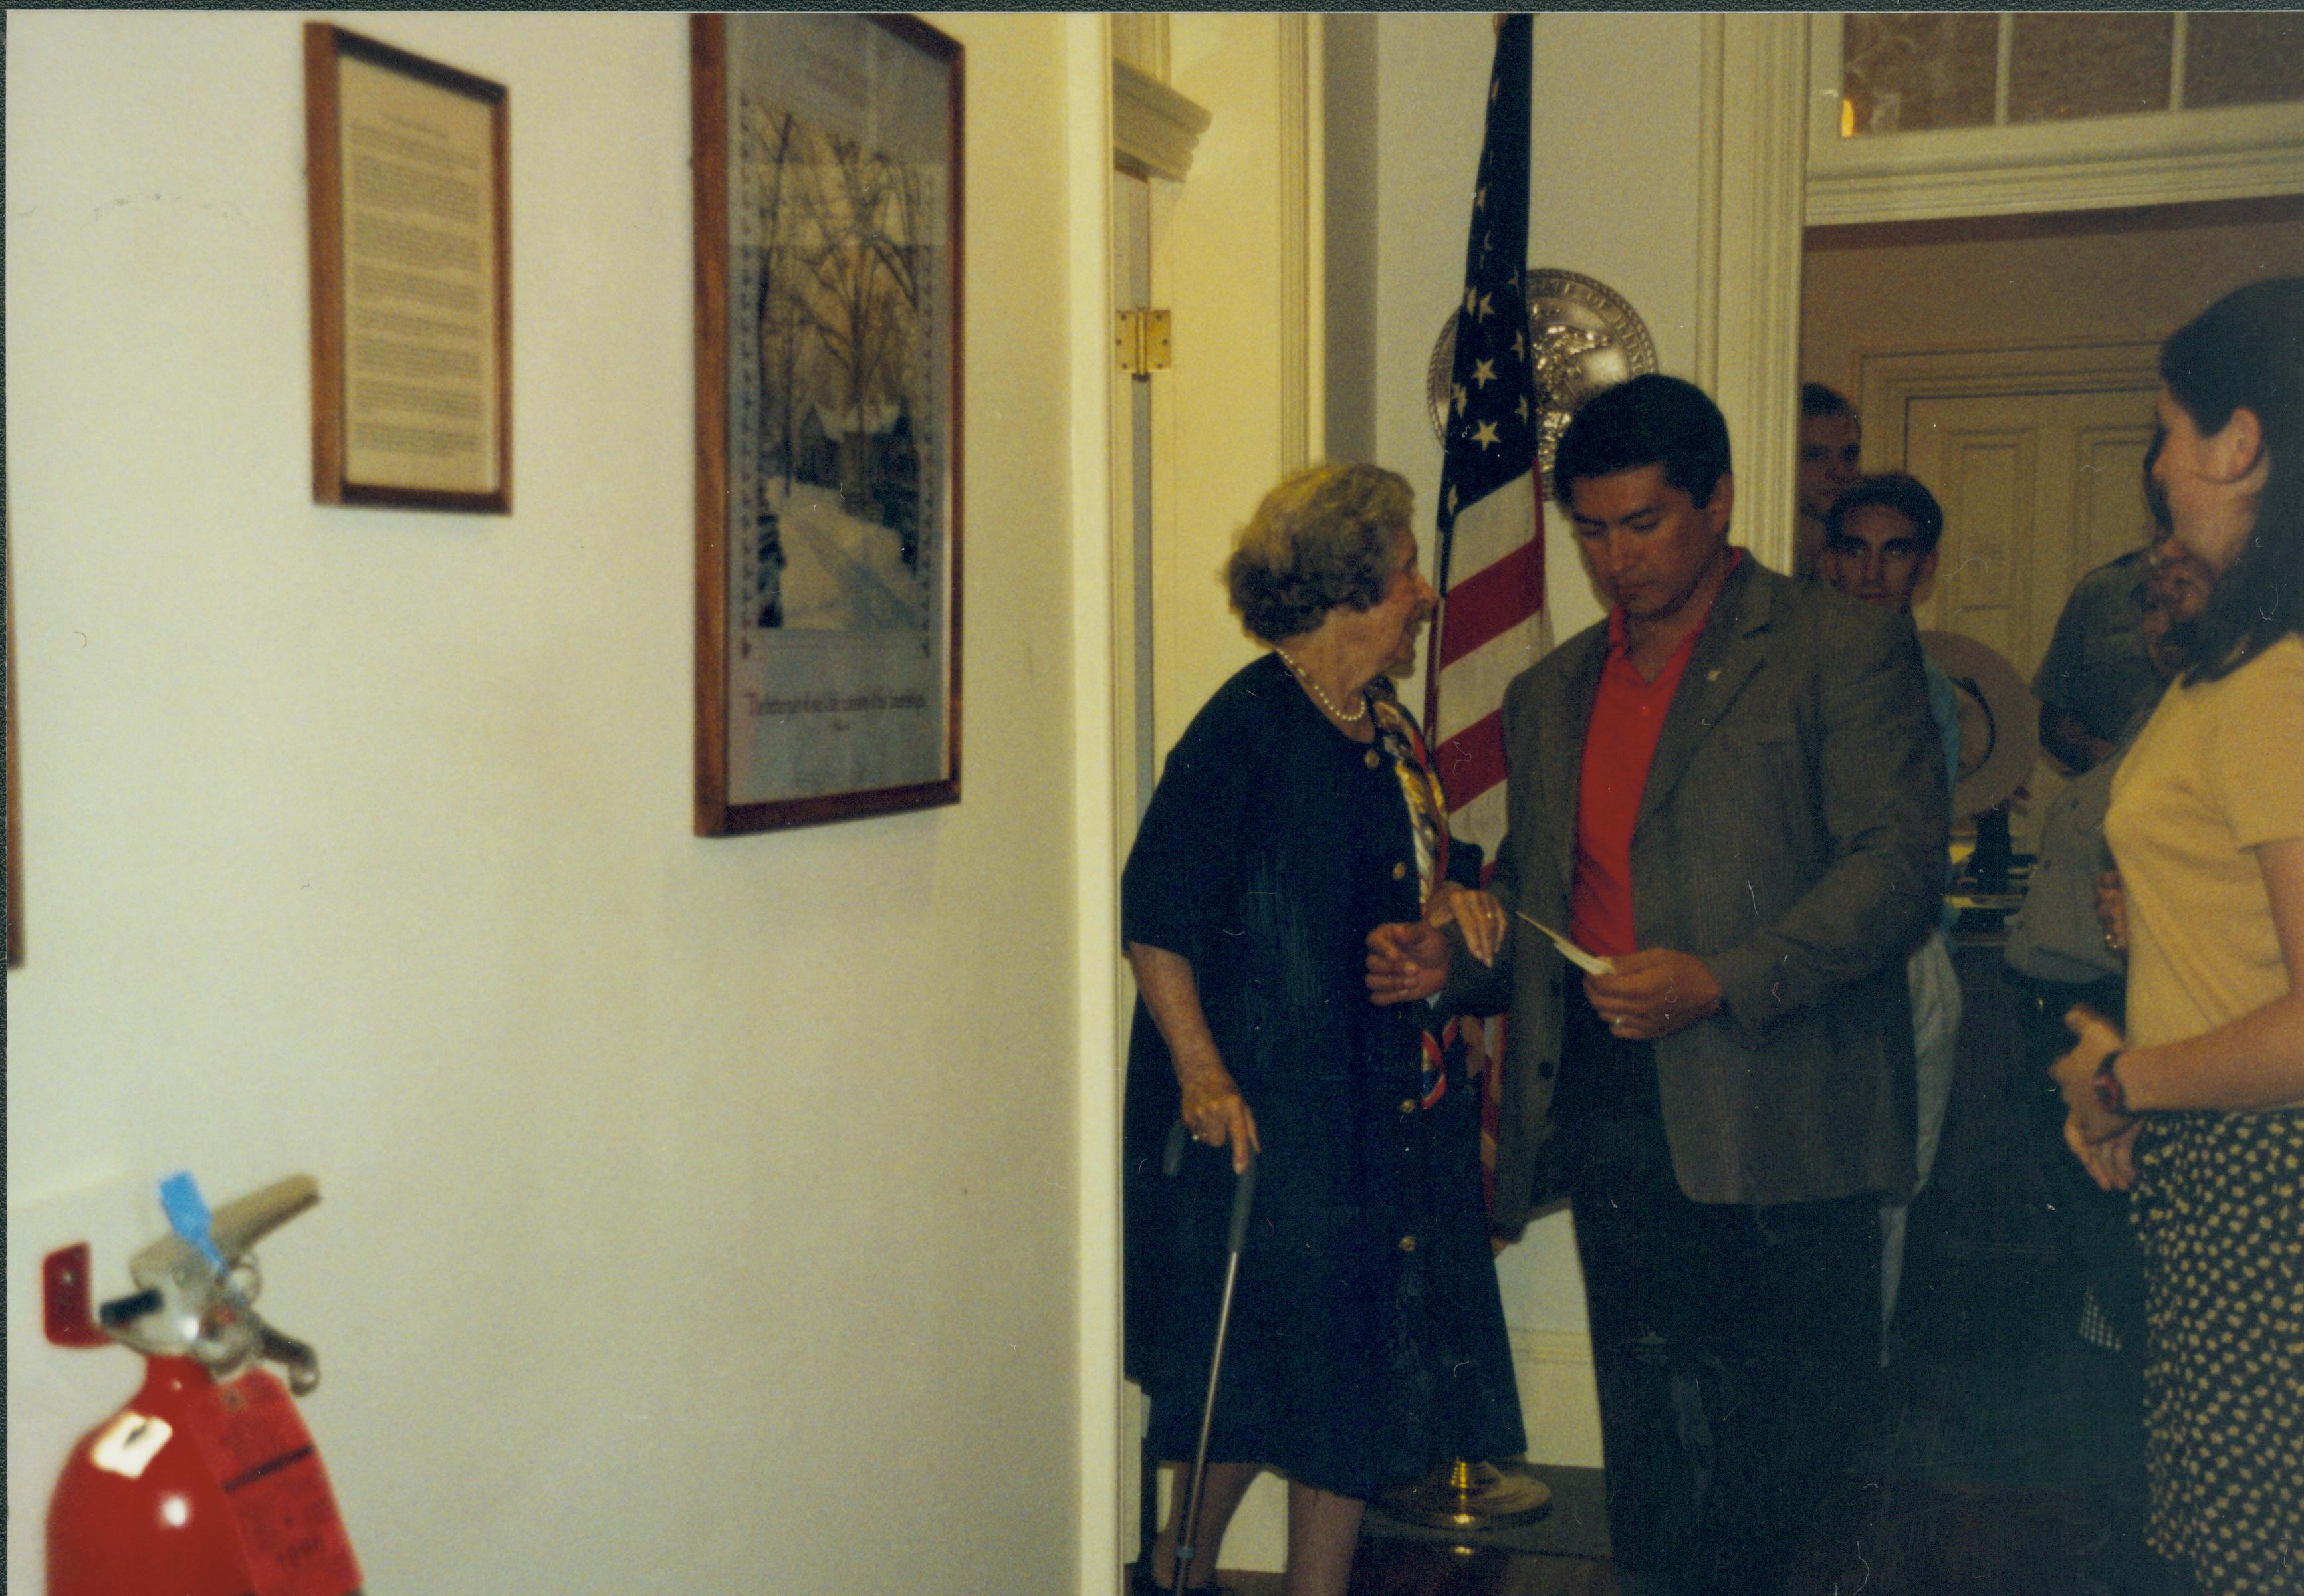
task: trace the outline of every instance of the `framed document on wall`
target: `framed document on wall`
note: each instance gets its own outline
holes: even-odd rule
[[[958,43],[916,19],[851,14],[744,13],[691,19],[697,301],[698,563],[695,830],[703,836],[765,830],[959,802],[961,723],[962,55]]]
[[[511,429],[507,176],[508,106],[504,87],[321,22],[304,25],[312,303],[314,490],[316,500],[507,513],[510,507]]]

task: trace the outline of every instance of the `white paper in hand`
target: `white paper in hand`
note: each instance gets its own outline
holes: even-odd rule
[[[1604,975],[1615,973],[1613,962],[1606,957],[1591,954],[1572,942],[1570,938],[1524,913],[1516,911],[1518,917],[1548,938],[1569,962],[1590,974]]]

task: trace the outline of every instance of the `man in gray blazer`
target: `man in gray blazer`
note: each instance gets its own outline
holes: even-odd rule
[[[1566,1194],[1575,1218],[1598,1379],[1614,1554],[1626,1596],[1773,1592],[1832,1482],[1879,1341],[1878,1204],[1913,1184],[1914,1065],[1905,958],[1935,921],[1946,853],[1946,777],[1910,619],[1762,569],[1726,541],[1734,491],[1725,422],[1702,391],[1672,378],[1641,377],[1588,401],[1561,441],[1554,476],[1589,574],[1613,612],[1515,679],[1504,699],[1509,826],[1489,894],[1442,894],[1422,924],[1381,927],[1370,938],[1368,986],[1379,1004],[1423,998],[1512,1017],[1493,1224],[1516,1234],[1534,1209]],[[1613,972],[1579,977],[1542,927],[1611,962]]]

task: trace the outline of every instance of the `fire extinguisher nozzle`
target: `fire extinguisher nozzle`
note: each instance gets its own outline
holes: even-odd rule
[[[158,1309],[163,1302],[162,1293],[155,1287],[101,1304],[98,1310],[98,1320],[108,1329],[121,1328]]]

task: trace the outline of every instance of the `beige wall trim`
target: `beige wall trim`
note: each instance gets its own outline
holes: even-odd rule
[[[2132,386],[2149,391],[2157,387],[2158,343],[2147,340],[1983,349],[1933,349],[1867,352],[1859,358],[1859,406],[1862,415],[1881,418],[1883,423],[1865,429],[1866,470],[1903,469],[1905,463],[1905,418],[1910,403],[1919,399],[1972,395],[2105,390]]]
[[[1324,344],[1324,299],[1315,258],[1322,252],[1325,208],[1319,197],[1321,99],[1313,90],[1319,19],[1299,13],[1279,18],[1277,104],[1278,186],[1280,214],[1280,465],[1283,474],[1310,463],[1311,439],[1325,436],[1325,369],[1319,356]]]
[[[1211,113],[1127,61],[1112,61],[1113,132],[1114,154],[1122,163],[1151,176],[1181,182],[1190,171],[1197,141],[1211,123]]]
[[[1112,53],[1115,61],[1125,64],[1162,84],[1168,81],[1170,53],[1170,19],[1165,12],[1114,12],[1109,17]]]
[[[1789,570],[1792,552],[1796,452],[1808,18],[1796,14],[1714,14],[1703,21],[1697,381],[1718,401],[1729,422],[1736,465],[1735,539],[1772,568]]]
[[[1088,13],[1066,18],[1064,28],[1066,174],[1071,233],[1068,258],[1072,559],[1071,654],[1073,687],[1074,875],[1078,1070],[1074,1178],[1078,1181],[1076,1400],[1078,1411],[1076,1575],[1080,1596],[1109,1596],[1115,1555],[1132,1537],[1132,1517],[1122,1496],[1126,1423],[1119,1317],[1121,1065],[1115,1055],[1121,988],[1115,949],[1119,918],[1114,818],[1114,588],[1110,539],[1112,408],[1113,115],[1106,75],[1111,47],[1107,18]]]
[[[1958,165],[1919,158],[1880,162],[1868,169],[1814,174],[1808,187],[1807,221],[1815,225],[2066,211],[2266,197],[2304,192],[2304,146],[2246,145],[2188,152],[2071,157],[2020,162],[1975,157]]]

